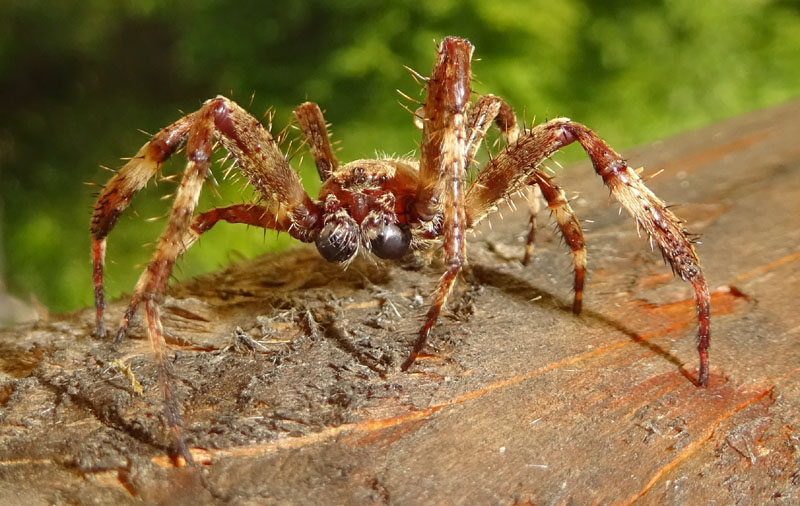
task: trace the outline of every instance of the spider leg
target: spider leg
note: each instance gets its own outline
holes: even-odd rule
[[[525,196],[529,211],[529,220],[524,255],[521,263],[525,266],[529,265],[532,255],[536,233],[536,221],[540,207],[540,198],[542,193],[540,188],[536,185],[531,187],[530,191]]]
[[[96,335],[101,338],[105,338],[105,329],[103,319],[105,303],[103,280],[104,262],[106,250],[106,239],[122,213],[128,206],[135,193],[142,189],[157,172],[161,164],[183,144],[195,119],[194,114],[180,119],[154,135],[109,181],[100,193],[92,215],[91,224],[94,294],[96,311]]]
[[[533,173],[531,177],[535,182],[548,203],[551,213],[555,219],[565,241],[572,251],[574,268],[574,289],[573,312],[579,314],[582,308],[582,301],[586,264],[586,252],[582,229],[576,217],[569,204],[564,191],[543,173],[538,171]],[[526,246],[526,255],[529,253]]]
[[[213,138],[213,108],[203,108],[188,133],[187,150],[188,163],[175,198],[165,230],[160,237],[153,257],[136,284],[130,303],[121,321],[114,342],[120,342],[126,333],[131,319],[141,300],[156,300],[164,291],[176,259],[185,249],[181,241],[191,222],[204,181],[209,173],[212,154]],[[148,318],[148,330],[154,329],[149,320],[158,311],[150,310],[145,312]],[[149,333],[152,343],[160,337],[160,333]]]
[[[181,421],[180,406],[172,391],[172,373],[170,363],[166,355],[166,348],[159,306],[155,299],[147,299],[144,303],[148,332],[157,366],[159,379],[164,395],[164,410],[168,427],[173,435],[173,439],[176,443],[178,452],[185,459],[187,464],[193,465],[194,461],[180,434]]]
[[[286,232],[302,241],[304,238],[297,228],[288,229],[278,219],[276,213],[263,206],[252,204],[237,204],[226,207],[217,208],[204,212],[195,216],[191,226],[183,234],[183,238],[177,242],[178,249],[173,252],[175,258],[169,261],[174,264],[175,260],[197,241],[201,235],[211,229],[218,221],[222,220],[231,223],[239,223]],[[153,271],[148,267],[138,281],[129,305],[121,322],[114,342],[120,342],[127,331],[130,320],[135,312],[144,294],[151,292],[158,296],[165,288],[166,278],[160,284],[157,280],[159,273]]]
[[[699,327],[697,345],[699,358],[698,385],[705,386],[708,382],[708,350],[710,335],[710,295],[698,258],[680,220],[644,184],[638,176],[612,148],[587,127],[564,118],[558,118],[537,126],[519,138],[516,144],[507,147],[487,163],[468,190],[466,198],[468,227],[472,227],[497,208],[498,203],[520,187],[531,175],[539,174],[539,165],[556,151],[573,142],[579,142],[590,158],[597,174],[600,175],[612,194],[633,217],[639,226],[644,229],[658,246],[674,272],[684,280],[692,283],[695,294]]]
[[[235,103],[221,96],[206,102],[201,109],[159,132],[109,183],[99,197],[92,220],[95,294],[98,322],[98,335],[104,335],[102,317],[104,302],[102,296],[102,270],[106,237],[135,192],[142,188],[164,160],[188,137],[189,141],[202,144],[193,153],[187,148],[189,163],[178,191],[168,224],[160,239],[153,259],[140,277],[115,337],[117,343],[124,337],[131,319],[144,296],[159,297],[164,291],[175,261],[186,248],[183,244],[203,181],[208,173],[208,168],[203,171],[197,168],[209,166],[214,136],[235,159],[239,168],[270,206],[275,224],[269,228],[288,231],[295,237],[306,242],[311,241],[319,219],[319,211],[303,188],[297,175],[290,166],[271,135],[259,122]],[[196,160],[191,157],[206,157],[207,160]]]
[[[185,231],[182,239],[178,242],[179,250],[172,264],[181,255],[187,251],[200,237],[204,233],[211,229],[219,221],[244,224],[288,233],[299,240],[306,240],[298,228],[288,228],[278,220],[277,214],[265,206],[254,204],[236,204],[230,206],[217,208],[195,215],[191,226]],[[114,342],[120,342],[127,331],[130,320],[135,312],[142,296],[150,290],[161,288],[162,292],[165,286],[159,287],[154,284],[153,275],[148,269],[143,272],[121,322]]]
[[[441,221],[446,270],[440,279],[432,303],[411,353],[400,367],[405,372],[415,361],[438,317],[452,289],[458,274],[466,262],[466,219],[464,202],[465,192],[467,125],[467,110],[470,93],[470,63],[473,47],[467,40],[448,38],[442,41],[434,68],[427,84],[427,95],[424,111],[422,142],[420,152],[420,176],[414,210],[421,221]]]
[[[493,120],[503,136],[506,145],[515,143],[518,137],[519,131],[515,115],[512,108],[501,98],[490,94],[481,96],[470,108],[467,120],[467,130],[468,136],[465,150],[468,165],[475,162],[475,155]]]
[[[315,162],[321,181],[327,180],[333,171],[338,167],[339,163],[333,152],[330,141],[329,133],[322,113],[318,105],[311,102],[306,102],[297,107],[294,112],[300,128],[303,133]]]
[[[124,335],[130,316],[140,301],[144,302],[148,334],[155,357],[164,394],[165,408],[168,426],[175,435],[179,450],[188,463],[192,463],[192,458],[179,435],[181,423],[179,406],[171,391],[171,371],[166,355],[166,349],[158,301],[165,288],[175,260],[185,248],[181,240],[191,224],[193,214],[205,179],[208,175],[210,167],[213,142],[213,108],[203,108],[194,122],[189,132],[187,144],[188,163],[182,179],[165,229],[160,238],[153,258],[141,276],[134,290],[131,303],[116,338],[117,342]]]
[[[102,269],[96,269],[102,262],[106,236],[134,193],[156,172],[159,164],[186,138],[188,163],[176,195],[165,230],[160,237],[153,257],[137,283],[116,337],[117,342],[124,336],[131,318],[140,302],[144,305],[148,335],[157,360],[161,381],[163,385],[167,422],[176,437],[180,453],[191,463],[191,457],[179,436],[180,416],[177,402],[172,395],[169,363],[166,359],[166,348],[158,303],[165,290],[176,259],[203,233],[220,220],[245,223],[286,231],[298,239],[308,242],[314,239],[320,220],[320,211],[304,190],[297,175],[292,169],[274,139],[260,123],[233,102],[222,96],[206,102],[201,109],[177,122],[164,131],[173,131],[171,149],[156,150],[161,144],[162,131],[141,149],[139,155],[111,181],[99,198],[92,221],[95,256],[95,282],[102,287]],[[212,210],[193,217],[204,180],[209,174],[215,137],[235,159],[237,165],[268,205],[239,205]],[[102,317],[102,305],[98,305],[98,315]]]

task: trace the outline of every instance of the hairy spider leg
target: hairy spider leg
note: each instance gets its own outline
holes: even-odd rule
[[[574,296],[572,309],[574,314],[579,314],[582,308],[582,304],[587,256],[583,234],[579,221],[570,206],[563,190],[543,173],[537,171],[532,174],[531,178],[540,190],[545,199],[565,241],[572,251],[574,271]]]
[[[468,165],[475,163],[475,155],[490,126],[494,122],[502,134],[505,145],[516,143],[519,132],[515,115],[512,108],[501,98],[490,94],[479,96],[475,103],[470,106],[467,122],[467,131],[468,135],[466,147],[466,157]]]
[[[204,232],[220,219],[282,230],[305,242],[311,241],[319,221],[319,210],[307,194],[274,139],[260,123],[233,102],[222,96],[206,102],[200,110],[180,120],[158,134],[142,148],[137,156],[111,180],[98,199],[92,221],[96,268],[99,262],[101,268],[106,235],[135,192],[157,171],[158,167],[186,137],[188,163],[176,195],[165,230],[160,237],[152,259],[138,280],[116,338],[122,338],[140,301],[144,303],[148,335],[155,354],[164,394],[167,422],[174,434],[179,435],[180,414],[177,402],[171,392],[171,376],[158,303],[165,290],[176,259]],[[209,174],[215,136],[235,159],[237,166],[270,206],[240,205],[212,210],[194,217],[194,213],[204,181]],[[180,437],[176,437],[180,453],[191,463],[191,457]],[[171,150],[160,149],[167,138]],[[100,268],[99,283],[102,288],[102,272]],[[98,306],[98,314],[102,316],[102,306]]]
[[[524,257],[522,263],[526,266],[529,262],[535,237],[535,221],[539,209],[540,195],[545,197],[565,241],[572,250],[575,276],[573,310],[577,315],[581,311],[586,262],[586,252],[581,228],[577,219],[569,204],[563,191],[548,177],[540,172],[535,172],[524,182],[524,186],[532,187],[526,197],[530,208],[530,218]],[[492,95],[481,95],[470,109],[468,120],[469,141],[467,147],[467,161],[472,162],[478,146],[493,121],[501,132],[506,146],[515,144],[520,136],[515,114],[509,104],[499,97]]]
[[[167,424],[175,436],[179,451],[188,463],[192,463],[192,458],[179,434],[181,421],[179,405],[171,391],[171,376],[170,364],[166,356],[166,348],[158,303],[158,299],[165,288],[175,261],[183,248],[180,240],[190,225],[203,183],[209,173],[213,147],[213,109],[203,109],[189,131],[187,146],[188,163],[176,195],[167,225],[159,240],[157,248],[153,258],[141,276],[134,291],[132,308],[143,298],[148,335],[155,358],[164,395]]]
[[[299,178],[281,152],[275,140],[259,122],[235,103],[223,97],[218,97],[209,101],[195,114],[202,115],[202,119],[197,119],[208,132],[212,141],[215,136],[235,160],[238,167],[256,189],[264,200],[270,204],[268,214],[272,214],[275,229],[290,232],[294,237],[309,243],[319,217],[319,211],[303,188]],[[206,172],[198,183],[191,186],[191,199],[185,198],[180,202],[182,185],[178,192],[173,208],[173,213],[160,239],[152,260],[138,281],[127,310],[121,321],[115,340],[120,341],[124,336],[139,302],[145,296],[160,297],[164,291],[175,261],[186,249],[182,242],[188,230]],[[187,148],[187,156],[195,156]],[[211,155],[209,146],[209,164]]]
[[[96,333],[99,338],[105,338],[105,328],[103,318],[105,303],[103,280],[107,237],[115,225],[122,212],[128,207],[135,193],[145,187],[147,183],[158,171],[162,163],[184,143],[195,118],[193,114],[182,118],[158,132],[109,180],[100,193],[93,212],[90,229],[92,238],[93,279],[96,314]]]
[[[534,127],[488,162],[468,190],[466,198],[468,223],[471,228],[497,208],[498,203],[515,191],[534,174],[540,173],[539,165],[558,150],[577,140],[589,156],[597,174],[601,176],[611,193],[634,218],[638,226],[644,229],[659,247],[665,259],[670,263],[672,270],[684,280],[691,282],[694,288],[699,326],[697,344],[699,359],[698,384],[705,387],[708,382],[708,350],[710,335],[710,298],[708,288],[695,251],[682,223],[644,184],[639,177],[610,146],[587,127],[564,118],[558,118]]]
[[[529,191],[525,196],[529,211],[529,219],[523,258],[521,262],[524,266],[529,265],[533,252],[537,228],[536,223],[537,218],[541,205],[542,192],[537,184],[530,187]]]
[[[473,50],[473,45],[464,39],[448,38],[442,41],[432,73],[428,80],[424,114],[417,199],[414,204],[416,214],[421,221],[440,221],[443,234],[443,245],[446,270],[440,279],[432,303],[411,353],[401,366],[402,371],[407,370],[416,359],[437,319],[451,291],[458,274],[466,262],[466,237],[467,224],[464,204],[467,144],[467,112],[470,96],[470,61]]]
[[[325,182],[338,167],[339,163],[333,151],[328,130],[322,112],[316,103],[306,102],[296,108],[294,112],[300,129],[307,143],[315,163],[321,181]]]

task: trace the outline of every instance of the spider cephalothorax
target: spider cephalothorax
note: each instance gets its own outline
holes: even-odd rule
[[[179,425],[178,406],[169,394],[169,372],[158,306],[176,259],[219,220],[284,231],[304,242],[314,242],[324,259],[346,264],[361,250],[386,259],[398,259],[439,239],[445,267],[413,349],[401,369],[412,367],[467,260],[465,233],[497,208],[497,204],[525,187],[541,191],[574,258],[574,313],[581,311],[586,259],[583,232],[561,189],[542,171],[542,163],[563,146],[577,141],[590,157],[595,169],[614,196],[657,245],[676,274],[694,286],[698,320],[699,385],[708,385],[709,291],[693,246],[679,219],[646,186],[621,156],[587,127],[563,117],[519,131],[514,112],[504,100],[492,95],[472,96],[470,65],[473,47],[467,40],[451,37],[441,41],[431,76],[415,76],[426,83],[426,100],[414,115],[422,130],[419,159],[360,160],[340,166],[332,150],[322,112],[314,103],[305,103],[295,110],[296,119],[315,161],[323,185],[316,201],[309,197],[271,133],[232,100],[219,96],[157,133],[105,186],[97,201],[91,223],[98,336],[104,336],[103,268],[107,236],[132,198],[158,171],[160,164],[185,143],[188,162],[167,223],[151,262],[139,279],[116,336],[121,340],[140,301],[144,305],[147,328],[165,388],[168,422],[176,432]],[[215,140],[219,142],[263,199],[261,204],[238,204],[194,214],[199,194],[209,172]],[[505,144],[467,185],[466,172],[492,123],[501,131]],[[534,228],[530,228],[525,259],[529,258]]]
[[[411,221],[407,210],[413,201],[417,168],[407,161],[392,159],[377,160],[360,160],[344,165],[333,172],[320,190],[319,204],[323,214],[323,226],[315,238],[316,245],[323,257],[330,261],[346,262],[353,258],[359,249],[364,248],[383,259],[399,259],[408,252],[412,241]]]

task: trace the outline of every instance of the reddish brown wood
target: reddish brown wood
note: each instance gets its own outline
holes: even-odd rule
[[[607,192],[587,162],[568,169],[556,181],[569,194],[581,192],[571,205],[587,230],[588,274],[582,315],[571,313],[572,261],[557,232],[540,231],[531,265],[521,267],[527,224],[526,212],[506,212],[469,243],[470,281],[460,282],[427,346],[414,374],[400,373],[399,368],[415,338],[442,265],[416,271],[358,262],[344,272],[309,248],[268,256],[172,287],[163,307],[165,330],[171,337],[187,441],[200,469],[175,467],[164,454],[168,439],[163,419],[157,373],[140,320],[133,319],[132,335],[117,348],[92,338],[93,311],[87,310],[0,332],[0,504],[165,502],[546,504],[555,503],[724,504],[797,503],[800,499],[800,314],[794,309],[800,282],[800,147],[796,140],[800,103],[795,101],[624,153],[631,164],[665,172],[648,182],[703,239],[698,252],[712,291],[711,379],[709,389],[696,389],[695,314],[691,285],[675,280],[627,218],[608,205]],[[126,300],[109,305],[109,321],[117,320]],[[145,394],[136,394],[132,377],[142,385]],[[262,343],[249,350],[246,335]]]

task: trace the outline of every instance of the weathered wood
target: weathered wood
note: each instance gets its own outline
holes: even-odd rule
[[[587,228],[590,276],[581,317],[571,314],[571,262],[557,235],[543,227],[531,267],[519,266],[526,216],[522,210],[482,231],[470,244],[471,279],[462,283],[432,337],[428,355],[407,375],[398,370],[415,337],[440,271],[436,265],[416,271],[362,261],[344,272],[304,247],[251,261],[173,287],[165,304],[166,328],[175,337],[177,388],[184,407],[185,436],[200,469],[175,467],[169,459],[156,372],[140,327],[118,348],[91,338],[92,312],[88,310],[0,332],[0,503],[148,503],[553,504],[557,503],[752,504],[775,498],[777,504],[800,503],[800,317],[793,300],[800,291],[800,101],[731,120],[626,153],[631,163],[664,172],[648,183],[660,197],[682,205],[676,211],[703,240],[698,250],[712,289],[711,387],[696,389],[695,318],[690,286],[674,279],[627,217],[619,217],[590,166],[581,163],[557,179],[569,191],[581,191],[573,206]],[[109,323],[121,314],[125,300],[110,307]],[[142,384],[144,394],[137,394],[132,378]],[[247,335],[261,344],[248,349]]]

